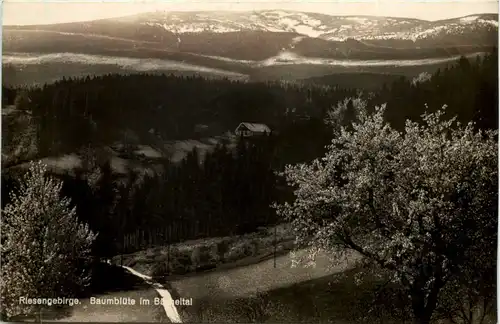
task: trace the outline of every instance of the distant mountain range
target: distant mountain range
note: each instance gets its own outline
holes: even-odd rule
[[[362,16],[332,16],[323,14],[274,10],[246,12],[167,12],[159,11],[123,17],[84,22],[29,26],[3,26],[3,40],[4,64],[27,64],[35,62],[33,56],[45,55],[45,60],[54,60],[54,53],[59,61],[71,54],[79,55],[94,56],[83,63],[99,61],[104,57],[157,60],[166,60],[180,64],[187,64],[228,71],[245,75],[255,75],[255,71],[283,65],[332,66],[367,66],[378,60],[378,65],[412,65],[407,63],[402,64],[401,60],[439,60],[485,52],[498,45],[498,14],[482,14],[437,21],[402,18]],[[287,75],[280,71],[279,76]]]
[[[473,31],[478,32],[496,31],[498,27],[498,15],[490,14],[474,15],[458,18],[431,22],[417,19],[363,16],[333,16],[315,13],[294,12],[275,10],[271,11],[245,12],[187,12],[175,13],[161,12],[149,13],[120,19],[116,21],[126,22],[156,27],[172,33],[179,34],[210,32],[217,33],[242,32],[255,31],[281,33],[294,33],[308,37],[329,40],[345,40],[349,38],[364,40],[393,39],[406,40],[418,40],[442,37],[446,35],[459,35],[468,34]]]

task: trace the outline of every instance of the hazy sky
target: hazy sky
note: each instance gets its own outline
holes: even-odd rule
[[[272,9],[277,9],[324,13],[336,15],[373,15],[416,18],[430,20],[445,19],[479,13],[498,13],[498,1],[473,0],[437,1],[395,0],[350,0],[309,0],[305,1],[291,0],[276,0],[272,1],[260,0],[247,1],[227,0],[206,0],[202,1],[186,0],[173,0],[153,1],[149,0],[109,1],[70,1],[66,0],[54,1],[4,0],[2,11],[2,25],[44,24],[77,21],[81,21],[122,16],[143,12],[158,10],[187,11],[194,10],[233,10],[238,11]]]

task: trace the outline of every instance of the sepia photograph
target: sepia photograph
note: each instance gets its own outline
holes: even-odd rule
[[[383,324],[497,324],[499,70],[498,65],[498,0],[481,0],[353,0],[208,0],[80,1],[4,0],[1,4],[1,111],[0,322],[33,323],[276,323]]]

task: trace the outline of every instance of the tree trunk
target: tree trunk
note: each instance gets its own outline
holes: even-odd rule
[[[431,310],[427,307],[419,307],[417,311],[414,306],[413,312],[414,314],[414,318],[413,323],[416,324],[429,324],[432,316],[433,310]]]
[[[274,245],[273,262],[274,268],[276,268],[276,260],[277,254],[276,256],[277,250],[277,224],[275,224],[274,233]]]
[[[35,313],[35,323],[42,323],[42,309],[40,306]]]
[[[430,322],[430,320],[423,319],[419,319],[415,318],[413,321],[413,324],[429,324]]]
[[[442,285],[439,282],[433,285],[426,301],[423,295],[425,292],[419,289],[412,292],[412,305],[414,317],[413,324],[429,324],[437,304],[439,292]]]

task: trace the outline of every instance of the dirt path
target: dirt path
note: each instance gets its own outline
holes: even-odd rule
[[[183,323],[179,315],[173,299],[169,291],[159,283],[154,282],[150,276],[147,276],[129,267],[123,266],[123,268],[127,270],[131,273],[137,277],[141,279],[155,289],[157,293],[161,296],[162,302],[161,304],[167,316],[171,322],[176,323]]]

